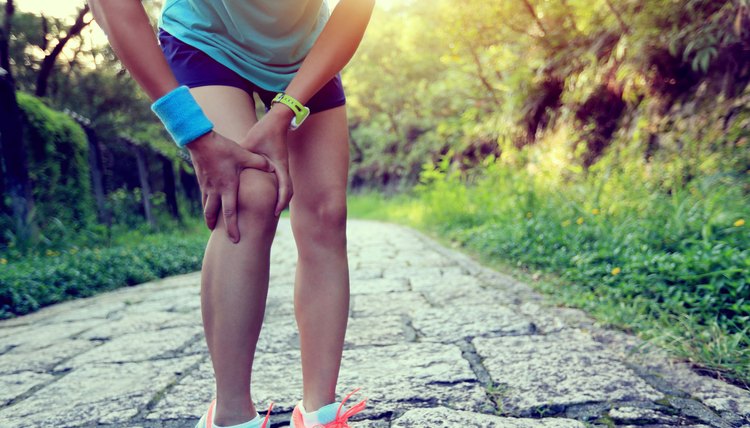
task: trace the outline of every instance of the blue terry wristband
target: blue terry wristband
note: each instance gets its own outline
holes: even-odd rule
[[[186,86],[181,86],[166,94],[154,102],[151,107],[152,111],[159,117],[178,146],[182,147],[200,137],[213,129],[213,125],[205,115]]]

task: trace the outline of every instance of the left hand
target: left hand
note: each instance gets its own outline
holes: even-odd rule
[[[293,187],[289,173],[287,143],[287,133],[293,112],[284,105],[274,104],[271,108],[250,130],[243,140],[239,142],[240,146],[252,152],[265,156],[274,168],[274,172],[277,178],[278,190],[277,202],[274,215],[279,216],[288,204],[293,194]]]

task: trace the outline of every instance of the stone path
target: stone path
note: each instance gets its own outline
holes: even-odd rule
[[[692,372],[685,363],[672,363],[656,350],[645,351],[636,338],[600,328],[581,311],[546,306],[541,296],[509,277],[482,267],[464,255],[445,248],[411,229],[377,222],[350,221],[349,233],[352,303],[338,393],[342,396],[356,386],[363,389],[353,399],[368,396],[368,408],[356,416],[355,427],[587,427],[681,426],[700,427],[750,427],[750,392]],[[48,308],[31,315],[0,323],[0,427],[192,427],[213,395],[212,371],[203,339],[199,308],[199,274],[194,272]],[[253,384],[254,398],[261,412],[274,400],[273,427],[286,426],[292,406],[301,396],[299,350],[292,301],[295,249],[288,221],[282,219],[272,253],[273,265],[266,318],[258,346]]]

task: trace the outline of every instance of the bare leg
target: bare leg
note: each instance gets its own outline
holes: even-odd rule
[[[299,254],[295,287],[295,313],[300,334],[303,375],[303,405],[307,411],[314,411],[325,405],[335,401],[336,384],[340,367],[349,308],[349,276],[346,243],[346,189],[349,159],[348,134],[345,107],[340,107],[312,115],[298,131],[291,133],[289,143],[290,171],[294,188],[294,195],[290,205],[292,226]]]
[[[252,364],[264,314],[269,280],[270,249],[277,223],[273,210],[276,199],[276,186],[273,174],[246,168],[240,175],[240,187],[238,195],[238,223],[241,239],[236,245],[228,239],[224,222],[219,220],[207,244],[203,263],[202,276],[201,303],[205,334],[214,369],[217,392],[217,402],[214,420],[219,425],[228,426],[251,420],[256,413],[250,390]],[[253,99],[241,89],[222,86],[207,86],[191,89],[196,99],[214,125],[217,132],[236,141],[241,140],[256,120]]]

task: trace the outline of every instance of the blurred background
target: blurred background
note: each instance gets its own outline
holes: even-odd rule
[[[605,324],[636,333],[689,360],[706,373],[747,387],[750,377],[750,236],[746,222],[750,214],[750,7],[747,0],[655,0],[379,1],[361,48],[342,74],[348,98],[351,155],[349,217],[394,221],[410,225],[525,280],[559,304],[584,308]],[[2,149],[0,200],[0,319],[22,315],[46,305],[160,277],[199,269],[208,233],[201,219],[200,192],[188,157],[179,152],[149,108],[150,103],[113,54],[83,1],[6,0],[0,3],[0,142]],[[162,5],[160,1],[142,1],[155,23]]]

